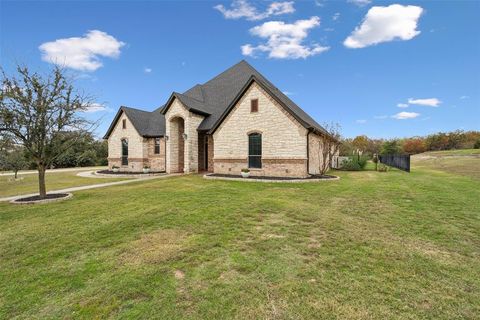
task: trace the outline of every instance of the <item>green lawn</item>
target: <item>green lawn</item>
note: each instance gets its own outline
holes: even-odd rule
[[[435,151],[431,151],[423,153],[423,155],[438,156],[453,156],[472,155],[480,155],[480,149],[459,149],[457,150],[451,150]]]
[[[0,203],[0,318],[39,319],[71,318],[244,319],[478,319],[480,306],[480,181],[469,177],[414,166],[410,174],[395,170],[386,173],[370,172],[338,172],[342,180],[307,184],[277,184],[213,181],[191,176],[136,182],[126,185],[76,192],[74,198],[63,202],[30,206]]]
[[[126,178],[96,178],[80,177],[76,175],[78,172],[87,171],[84,169],[80,169],[76,171],[60,172],[46,173],[46,183],[47,191],[87,185],[103,183],[107,182],[124,180]],[[0,176],[0,197],[4,197],[38,192],[38,178],[37,174],[23,174],[18,176],[17,180],[13,179],[13,176]]]
[[[448,150],[444,151],[428,152],[418,155],[412,156],[412,163],[417,169],[441,171],[447,173],[451,173],[471,177],[480,180],[480,149],[467,149],[463,150]]]

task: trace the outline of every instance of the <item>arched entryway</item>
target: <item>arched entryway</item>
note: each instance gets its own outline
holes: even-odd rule
[[[181,117],[175,117],[170,120],[170,134],[169,138],[170,148],[170,172],[184,172],[185,158],[185,138],[184,134],[185,130],[185,120]]]

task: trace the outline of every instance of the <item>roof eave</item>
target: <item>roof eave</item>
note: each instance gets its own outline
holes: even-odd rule
[[[189,107],[182,99],[179,93],[173,92],[167,101],[165,105],[165,106],[161,112],[161,113],[165,115],[168,110],[169,109],[174,98],[176,98],[184,105],[187,110],[193,113],[198,114],[204,116],[209,116],[212,114],[193,108]]]
[[[115,126],[117,122],[120,117],[121,113],[124,112],[124,106],[121,106],[118,111],[104,136],[103,139],[108,139]]]
[[[162,134],[160,135],[142,135],[142,137],[147,138],[160,138],[166,136]]]
[[[221,116],[215,123],[213,127],[209,130],[208,134],[213,134],[216,130],[229,114],[233,108],[253,82],[255,82],[259,85],[278,103],[306,129],[313,128],[312,126],[307,123],[303,120],[297,115],[274,94],[263,82],[254,75],[252,75],[245,84],[234,99]]]

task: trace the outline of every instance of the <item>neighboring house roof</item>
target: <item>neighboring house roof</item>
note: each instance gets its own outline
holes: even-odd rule
[[[105,135],[104,139],[108,138],[115,126],[122,113],[124,112],[134,127],[141,136],[146,137],[160,137],[165,135],[165,116],[161,113],[163,106],[157,109],[152,112],[143,111],[138,109],[122,106],[117,113],[115,117]]]
[[[296,119],[306,128],[319,133],[328,134],[326,130],[262,75],[249,64],[243,60],[202,85],[198,84],[183,93],[173,93],[165,105],[152,112],[165,114],[174,98],[178,98],[185,106],[190,111],[205,116],[205,118],[198,127],[198,130],[213,133],[233,108],[236,103],[253,82],[257,83],[266,91]],[[163,130],[162,135],[165,135],[165,124],[163,123]],[[127,109],[143,112],[139,110],[129,108]],[[108,130],[106,137],[107,138],[111,129]]]

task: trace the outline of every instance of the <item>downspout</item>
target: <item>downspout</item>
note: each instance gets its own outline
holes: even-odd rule
[[[309,137],[311,130],[311,128],[309,128],[307,132],[306,138],[307,148],[307,175],[310,174],[309,169],[309,157],[310,159],[309,154]]]
[[[164,164],[165,162],[164,169],[166,173],[167,171],[167,151],[166,147],[167,143],[167,137],[166,135],[162,136],[164,137],[164,151],[165,149]]]

